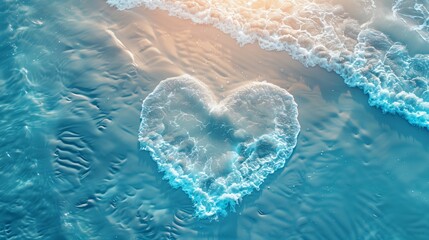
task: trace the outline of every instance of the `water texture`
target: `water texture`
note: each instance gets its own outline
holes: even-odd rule
[[[422,111],[426,99],[424,87],[427,82],[426,59],[429,51],[423,28],[424,9],[426,1],[402,3],[398,1],[299,1],[281,10],[276,21],[268,12],[279,11],[276,1],[253,2],[253,7],[244,8],[239,4],[225,6],[226,1],[219,2],[219,10],[236,11],[227,24],[233,31],[243,24],[242,16],[246,15],[246,24],[252,24],[233,37],[213,27],[214,21],[206,25],[168,15],[167,11],[152,10],[143,6],[121,11],[102,0],[86,1],[71,0],[57,1],[4,0],[0,5],[0,148],[0,239],[414,239],[426,239],[429,234],[429,164],[429,130],[410,124],[412,118],[422,126],[426,116],[403,118]],[[164,79],[174,79],[175,84],[184,79],[194,79],[180,85],[197,90],[198,101],[187,101],[188,105],[200,103],[201,109],[190,112],[197,118],[212,118],[210,127],[231,129],[236,135],[205,137],[198,127],[193,134],[200,140],[183,147],[181,154],[190,154],[188,146],[200,146],[208,142],[227,149],[210,148],[211,154],[218,156],[223,152],[241,153],[236,146],[253,144],[246,132],[259,136],[278,137],[280,141],[248,148],[249,152],[266,154],[279,165],[268,166],[264,181],[253,179],[260,186],[234,192],[225,217],[218,211],[218,219],[200,219],[193,197],[182,188],[174,188],[164,177],[168,170],[160,171],[157,155],[141,149],[147,141],[141,141],[142,105],[146,98],[145,106],[157,106],[166,95],[154,95],[166,87]],[[266,104],[280,110],[264,112],[270,116],[283,112],[281,106],[297,107],[300,130],[297,137],[296,112],[285,118],[296,124],[275,123],[272,117],[260,124],[258,114],[246,115],[247,110],[266,111],[268,107],[255,104],[232,108],[231,98],[255,100],[259,94],[238,94],[250,87],[270,89]],[[214,169],[183,168],[191,175],[198,169],[214,176],[225,174],[232,168],[214,164]],[[369,105],[379,95],[387,96],[381,107],[401,111],[404,115],[387,114]],[[198,1],[194,8],[184,5],[179,9],[191,13],[199,12],[206,2]],[[170,132],[150,144],[171,143],[176,132]],[[226,105],[224,118],[211,115],[209,109]],[[369,89],[367,94],[343,83],[353,80]],[[281,23],[292,42],[274,35]],[[280,51],[267,51],[260,46],[276,46],[269,36],[277,37]],[[275,96],[291,101],[290,94],[296,104],[277,104]],[[326,71],[327,66],[348,72],[344,78],[337,73]],[[273,153],[283,149],[285,157],[276,159]],[[212,11],[213,19],[224,19],[224,15]],[[317,55],[315,45],[321,46],[325,55]],[[245,116],[250,122],[239,122],[237,115]],[[208,192],[214,181],[208,180],[205,185]],[[417,104],[406,100],[415,95]],[[177,116],[180,112],[170,111],[168,116]],[[274,150],[272,145],[288,145]],[[214,141],[226,137],[230,142]],[[174,120],[164,124],[172,128]],[[204,13],[188,15],[205,17]],[[253,130],[252,123],[260,125]],[[296,126],[290,130],[283,126]],[[150,117],[155,123],[160,119]],[[285,18],[286,13],[295,15]]]
[[[173,187],[181,187],[195,203],[197,217],[203,218],[215,218],[219,215],[226,215],[228,209],[234,209],[235,204],[244,196],[259,188],[268,175],[283,167],[292,153],[300,129],[297,106],[292,97],[287,91],[269,83],[256,83],[245,85],[217,104],[216,99],[204,84],[188,75],[164,80],[157,87],[143,102],[139,139],[143,149],[150,151],[160,170],[165,172],[165,177]]]
[[[108,3],[121,9],[128,9],[143,5],[151,9],[158,9],[167,10],[172,15],[192,20],[197,23],[213,25],[237,40],[240,44],[244,44],[257,42],[263,49],[288,52],[293,58],[298,60],[306,66],[321,66],[329,71],[333,71],[342,76],[348,86],[361,88],[369,97],[369,104],[380,108],[385,112],[396,113],[403,116],[411,123],[422,127],[429,128],[429,62],[429,56],[425,54],[410,55],[405,44],[390,39],[386,34],[372,26],[376,7],[374,2],[358,2],[362,10],[363,15],[356,19],[344,8],[334,2],[313,0],[285,1],[222,1],[124,0],[107,0]],[[411,28],[415,29],[414,24],[419,24],[423,37],[427,32],[427,2],[423,4],[415,3],[414,8],[417,13],[414,18],[424,19],[410,24]],[[393,8],[397,16],[406,16],[396,9],[401,7],[401,3],[397,2]],[[381,21],[377,18],[375,22]]]
[[[411,29],[418,32],[421,37],[427,42],[429,42],[429,2],[424,0],[396,0],[392,8],[395,17],[399,18],[403,21],[410,26]]]

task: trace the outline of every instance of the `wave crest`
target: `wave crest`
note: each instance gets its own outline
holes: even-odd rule
[[[429,128],[429,112],[428,63],[429,59],[428,55],[418,54],[414,56],[410,55],[405,45],[392,41],[382,32],[369,27],[373,12],[374,2],[370,1],[356,2],[362,5],[366,14],[361,18],[353,17],[347,13],[342,6],[314,0],[284,1],[279,0],[275,1],[181,1],[159,0],[107,0],[108,3],[120,9],[126,9],[142,5],[151,9],[157,9],[167,10],[172,15],[191,20],[197,23],[211,24],[233,37],[241,44],[258,43],[262,49],[288,52],[292,57],[307,66],[321,66],[329,71],[333,71],[342,76],[347,84],[352,87],[360,87],[369,97],[370,105],[379,107],[385,112],[400,114],[411,123],[422,127]]]

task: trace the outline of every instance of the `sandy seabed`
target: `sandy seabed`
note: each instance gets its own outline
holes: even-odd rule
[[[137,8],[133,10],[119,11],[109,6],[102,0],[83,3],[71,0],[49,7],[60,9],[59,18],[62,22],[48,23],[44,30],[59,33],[58,37],[65,46],[56,58],[60,59],[56,70],[62,83],[59,91],[60,99],[56,106],[56,119],[49,132],[50,163],[46,171],[55,191],[61,232],[79,238],[97,236],[102,239],[223,239],[424,239],[429,228],[429,205],[429,147],[429,131],[412,126],[405,120],[395,115],[385,114],[367,104],[367,97],[361,90],[347,87],[339,76],[317,67],[307,68],[283,52],[271,52],[260,49],[256,44],[241,46],[229,36],[210,26],[200,25],[173,17],[162,11]],[[285,167],[269,177],[259,190],[245,197],[233,212],[218,221],[199,220],[191,215],[194,211],[191,200],[179,189],[174,189],[165,181],[148,153],[140,150],[137,138],[142,100],[163,80],[183,74],[189,74],[205,83],[219,98],[223,98],[236,88],[252,81],[267,81],[283,88],[293,95],[298,106],[301,129],[297,146]]]

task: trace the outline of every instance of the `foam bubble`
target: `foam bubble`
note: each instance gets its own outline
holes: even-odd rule
[[[395,17],[400,19],[411,27],[411,29],[419,33],[420,36],[427,42],[429,42],[429,2],[425,0],[396,0],[392,8]]]
[[[166,10],[172,15],[191,20],[197,23],[211,24],[233,37],[241,44],[258,43],[263,49],[288,52],[293,58],[298,60],[307,66],[320,66],[341,75],[349,86],[361,88],[369,97],[370,105],[379,107],[385,112],[396,113],[407,119],[410,123],[423,127],[429,128],[428,66],[429,56],[421,54],[413,55],[409,54],[405,45],[392,41],[382,32],[370,28],[370,24],[373,17],[375,5],[373,1],[364,0],[351,3],[363,8],[362,16],[351,16],[342,6],[324,1],[301,0],[253,1],[236,0],[216,1],[183,1],[161,0],[107,0],[108,3],[120,9],[126,9],[142,5],[151,9],[156,8]]]
[[[297,119],[298,113],[293,97],[287,91],[269,83],[253,83],[238,89],[219,103],[204,84],[188,75],[163,80],[149,96],[143,101],[139,139],[142,149],[149,151],[161,170],[165,173],[164,177],[174,187],[180,187],[186,192],[195,204],[197,216],[203,218],[224,215],[244,196],[259,188],[268,175],[283,167],[295,147],[300,127]]]

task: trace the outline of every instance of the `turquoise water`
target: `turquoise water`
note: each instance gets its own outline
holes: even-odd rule
[[[429,130],[411,124],[406,115],[384,114],[382,109],[368,105],[368,96],[359,88],[350,88],[338,74],[316,67],[306,67],[284,52],[274,55],[257,47],[222,45],[220,56],[234,66],[229,69],[216,61],[214,49],[200,54],[193,49],[205,40],[193,23],[144,9],[120,11],[103,1],[84,2],[75,0],[57,2],[5,1],[0,5],[0,57],[0,111],[1,121],[0,136],[2,149],[0,156],[0,239],[426,239],[429,234],[429,139]],[[227,93],[261,78],[283,89],[292,95],[298,107],[300,131],[292,154],[285,162],[284,167],[267,176],[257,191],[242,197],[235,206],[217,220],[199,218],[191,198],[180,188],[174,188],[163,177],[150,153],[140,149],[139,132],[143,100],[165,79],[188,73],[205,83],[215,95],[226,89]],[[405,37],[393,31],[389,21],[379,21],[371,27],[383,32],[398,46],[406,46],[411,57],[427,58],[427,30],[424,25],[425,11],[394,10],[401,6],[414,6],[414,2],[404,5],[400,0],[385,7],[382,11],[397,11],[398,22],[410,27]],[[411,71],[418,79],[404,87],[424,99],[423,86],[427,86],[426,65],[418,61],[419,71]],[[177,48],[148,47],[164,41]],[[218,83],[213,76],[212,68],[222,75]],[[404,109],[412,109],[413,102],[404,102]],[[248,52],[255,53],[252,59],[240,56]],[[400,77],[408,73],[398,66]],[[411,18],[409,12],[423,17]],[[366,20],[371,16],[355,14]],[[169,57],[167,62],[161,55]]]
[[[219,101],[204,83],[188,75],[163,80],[157,87],[143,102],[139,138],[143,150],[149,151],[170,184],[176,188],[182,188],[194,202],[197,217],[215,219],[220,215],[226,216],[228,209],[234,208],[240,199],[260,187],[268,176],[284,166],[295,148],[300,129],[297,106],[292,96],[285,90],[267,82],[248,84],[236,90],[227,97]]]

